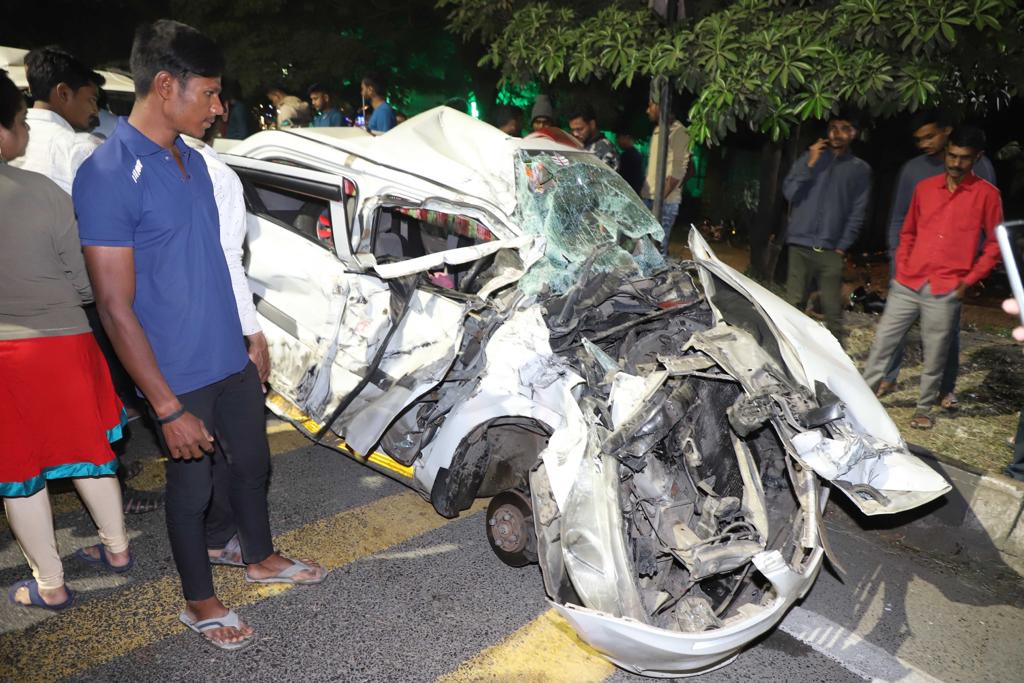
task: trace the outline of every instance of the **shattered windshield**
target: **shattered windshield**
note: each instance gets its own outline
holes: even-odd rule
[[[585,153],[520,150],[516,163],[517,181],[517,200],[521,226],[526,233],[541,236],[546,240],[545,254],[522,278],[519,285],[527,294],[535,294],[547,287],[555,294],[564,293],[577,279],[579,269],[595,253],[593,272],[614,271],[646,277],[665,265],[655,242],[663,233],[661,226],[628,184],[594,155]]]

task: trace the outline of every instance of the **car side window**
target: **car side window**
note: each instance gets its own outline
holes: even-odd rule
[[[242,175],[250,210],[257,215],[272,221],[331,252],[336,254],[330,205],[330,199],[310,192],[284,186],[262,178]]]
[[[377,212],[372,250],[378,262],[399,261],[457,248],[476,245],[495,239],[490,230],[477,220],[463,216],[419,208],[397,207],[384,207]]]

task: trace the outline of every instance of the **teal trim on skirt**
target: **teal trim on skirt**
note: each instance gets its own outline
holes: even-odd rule
[[[117,457],[101,465],[85,462],[65,464],[44,469],[40,474],[23,482],[0,482],[0,497],[25,497],[33,495],[44,489],[45,481],[68,478],[113,476],[116,472],[119,465]],[[127,413],[123,407],[118,424],[106,431],[107,438],[110,443],[120,440],[123,436],[124,427],[127,422]]]

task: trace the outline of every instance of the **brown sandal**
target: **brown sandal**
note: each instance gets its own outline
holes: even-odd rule
[[[877,398],[881,398],[897,390],[897,383],[886,380],[882,380],[876,390],[875,394]]]
[[[948,411],[958,411],[959,405],[957,398],[953,392],[951,392],[942,397],[940,404],[941,408]]]
[[[931,429],[934,425],[934,419],[928,415],[922,414],[917,414],[910,420],[910,426],[915,429],[926,430]]]

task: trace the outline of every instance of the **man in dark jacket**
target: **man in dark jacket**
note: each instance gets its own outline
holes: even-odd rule
[[[859,133],[859,120],[851,114],[840,114],[829,119],[827,137],[816,141],[794,164],[783,183],[783,192],[791,207],[787,238],[789,265],[786,292],[786,299],[797,307],[806,302],[808,285],[816,279],[828,328],[840,340],[843,334],[842,321],[841,280],[845,253],[855,242],[863,225],[871,184],[871,169],[867,163],[852,154],[850,147]]]

